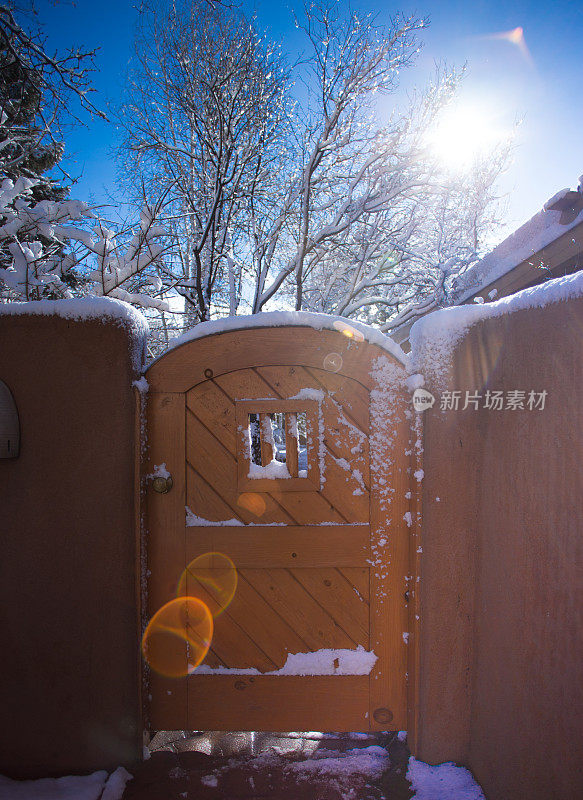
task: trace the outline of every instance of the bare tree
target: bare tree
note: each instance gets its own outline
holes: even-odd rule
[[[49,54],[40,28],[33,26],[32,32],[26,31],[17,20],[13,3],[0,3],[0,124],[4,134],[0,154],[2,171],[11,176],[34,177],[57,164],[63,150],[62,137],[64,124],[74,122],[84,124],[75,109],[105,118],[105,114],[92,103],[90,79],[95,51],[72,48],[63,53]]]
[[[415,32],[424,26],[424,21],[414,17],[394,19],[389,30],[376,27],[372,16],[361,19],[354,13],[345,14],[337,4],[306,6],[303,20],[296,24],[305,31],[310,49],[306,79],[308,100],[296,116],[295,124],[299,141],[296,150],[296,163],[289,177],[281,209],[258,250],[254,311],[260,311],[290,278],[295,286],[295,308],[305,307],[304,295],[311,276],[319,276],[346,256],[346,246],[359,223],[384,211],[404,190],[403,176],[393,169],[394,182],[387,180],[387,165],[391,156],[398,160],[401,156],[391,139],[395,132],[380,130],[374,123],[373,103],[377,95],[390,92],[397,86],[398,72],[411,62],[416,48]],[[408,187],[413,188],[409,176]]]
[[[416,17],[395,17],[387,27],[378,26],[373,15],[361,16],[327,0],[310,3],[296,22],[305,35],[308,50],[294,70],[298,90],[294,99],[281,60],[237,10],[219,11],[194,0],[184,0],[162,17],[151,10],[137,46],[139,65],[132,78],[123,149],[127,171],[157,194],[176,181],[168,218],[176,251],[162,275],[167,290],[182,295],[191,309],[190,324],[217,314],[236,314],[240,308],[254,312],[276,307],[314,310],[351,316],[387,329],[416,306],[446,304],[452,276],[477,258],[483,234],[492,225],[493,185],[508,155],[503,149],[461,180],[444,174],[426,142],[426,133],[455,93],[461,76],[456,71],[437,71],[434,82],[402,111],[381,122],[378,99],[397,90],[400,71],[411,65],[419,48],[418,35],[427,22]]]
[[[255,252],[257,261],[254,311],[261,311],[278,292],[285,292],[296,307],[354,317],[389,330],[400,311],[431,298],[434,306],[446,304],[451,277],[477,259],[483,236],[495,224],[493,184],[507,162],[508,146],[499,147],[465,176],[445,174],[427,144],[427,132],[454,96],[464,71],[438,69],[431,85],[412,99],[408,108],[383,125],[379,121],[376,99],[396,90],[399,71],[410,64],[418,47],[416,34],[427,22],[414,18],[393,20],[389,29],[377,28],[374,17],[342,12],[337,4],[310,4],[300,25],[309,41],[308,101],[295,127],[301,131],[295,168],[288,179],[282,201]]]
[[[163,15],[150,9],[143,12],[140,34],[136,43],[136,58],[122,119],[124,131],[123,149],[126,172],[140,192],[143,185],[154,196],[170,189],[164,217],[174,247],[173,257],[166,260],[163,274],[166,287],[184,297],[188,323],[207,320],[215,311],[236,315],[241,298],[245,264],[241,255],[242,217],[265,192],[282,139],[286,76],[276,52],[266,44],[238,10],[197,2],[172,4]]]

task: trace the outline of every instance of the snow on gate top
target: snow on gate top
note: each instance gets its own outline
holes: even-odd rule
[[[279,311],[277,312],[264,312],[253,315],[232,317],[201,323],[170,342],[168,350],[172,349],[199,338],[230,331],[258,328],[297,326],[310,327],[316,330],[335,330],[350,336],[351,330],[362,335],[363,340],[376,345],[390,354],[400,363],[406,366],[409,358],[402,350],[398,344],[377,329],[354,320],[332,315],[299,311]]]

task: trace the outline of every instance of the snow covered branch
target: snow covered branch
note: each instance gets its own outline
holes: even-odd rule
[[[164,248],[155,240],[167,234],[166,230],[155,222],[156,209],[144,208],[139,226],[131,235],[128,241],[118,242],[114,231],[99,220],[92,233],[81,225],[97,218],[85,202],[74,200],[32,202],[31,193],[37,181],[21,177],[15,182],[5,177],[0,186],[0,248],[9,255],[10,264],[0,269],[0,282],[8,293],[8,299],[40,299],[44,297],[72,297],[71,276],[74,270],[83,272],[86,289],[98,295],[115,297],[146,307],[168,309],[167,301],[143,293],[129,292],[123,286],[132,278],[147,271],[159,258]],[[83,249],[82,256],[65,247],[70,242],[79,243]],[[161,283],[155,275],[148,283],[156,290],[160,291]],[[93,269],[87,262],[97,262]]]

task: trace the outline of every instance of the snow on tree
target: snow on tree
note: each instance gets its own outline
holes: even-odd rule
[[[64,119],[78,119],[72,105],[74,100],[85,111],[102,116],[88,98],[92,51],[71,50],[65,55],[49,56],[39,32],[31,36],[21,27],[8,4],[0,4],[0,301],[45,299],[70,296],[81,281],[87,291],[161,309],[168,308],[165,300],[150,296],[161,288],[157,275],[147,275],[148,268],[159,258],[162,248],[157,239],[167,232],[155,221],[156,207],[145,206],[137,229],[117,234],[96,218],[86,203],[68,197],[69,189],[44,174],[57,166],[64,148],[61,138]],[[148,293],[128,291],[137,276],[150,287]],[[95,224],[93,232],[88,230],[88,224]]]
[[[183,298],[187,326],[209,319],[216,310],[232,315],[237,314],[247,278],[244,253],[248,245],[246,222],[250,210],[269,193],[284,136],[286,76],[276,52],[262,39],[238,9],[196,1],[172,4],[163,15],[157,7],[143,11],[136,46],[135,61],[121,115],[124,137],[122,152],[124,170],[139,202],[168,193],[164,216],[174,248],[160,272],[165,287]]]
[[[161,283],[157,275],[145,276],[146,271],[158,260],[164,248],[156,239],[166,235],[166,229],[156,223],[156,211],[146,207],[142,212],[139,227],[121,242],[117,241],[115,232],[98,220],[93,232],[77,224],[95,217],[85,202],[75,200],[28,202],[30,193],[35,184],[33,180],[21,177],[14,182],[6,177],[0,185],[0,242],[5,243],[13,261],[7,268],[0,268],[0,280],[12,299],[34,300],[44,297],[73,297],[72,292],[65,278],[66,273],[91,258],[92,267],[84,266],[85,280],[91,286],[91,294],[113,297],[142,306],[168,310],[167,302],[148,293],[128,291],[124,286],[130,279],[140,276],[154,292],[161,290]],[[60,251],[68,241],[78,244],[78,250]]]
[[[24,189],[29,205],[43,201],[60,201],[68,198],[68,188],[46,174],[55,171],[63,154],[62,127],[65,120],[75,116],[75,108],[79,106],[89,112],[99,114],[87,96],[90,91],[89,81],[93,52],[89,51],[71,50],[63,55],[50,56],[45,49],[40,30],[29,35],[17,21],[11,4],[1,3],[0,8],[0,169],[3,180],[10,180],[3,193],[4,207],[15,210],[14,203],[21,193],[13,191],[15,187]],[[6,268],[12,261],[16,244],[14,240],[3,240],[0,244],[0,266]],[[63,254],[63,243],[49,240],[44,234],[40,240],[45,250],[49,250],[53,258]],[[30,233],[30,225],[21,227],[19,241],[30,251],[25,234]],[[12,193],[12,205],[5,203]],[[19,259],[25,255],[17,248]]]
[[[495,222],[493,185],[508,156],[503,146],[463,177],[446,175],[427,146],[426,133],[457,90],[460,74],[438,71],[434,83],[402,112],[395,110],[388,122],[380,120],[378,99],[396,92],[401,71],[413,63],[425,21],[416,17],[395,17],[387,28],[378,26],[373,16],[362,16],[324,0],[307,5],[297,25],[304,32],[308,50],[292,71],[237,10],[215,10],[194,0],[182,0],[166,15],[151,8],[136,44],[138,63],[130,88],[123,157],[128,172],[152,193],[164,191],[178,178],[168,217],[172,226],[174,250],[160,274],[165,286],[186,298],[187,324],[217,315],[284,307],[342,314],[390,329],[401,318],[447,302],[451,279],[478,258],[482,239]],[[295,72],[299,89],[294,96],[286,73]]]

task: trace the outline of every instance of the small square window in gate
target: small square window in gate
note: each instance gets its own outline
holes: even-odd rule
[[[318,407],[316,402],[307,400],[246,400],[236,402],[237,435],[238,486],[239,492],[262,491],[312,491],[320,489]]]

